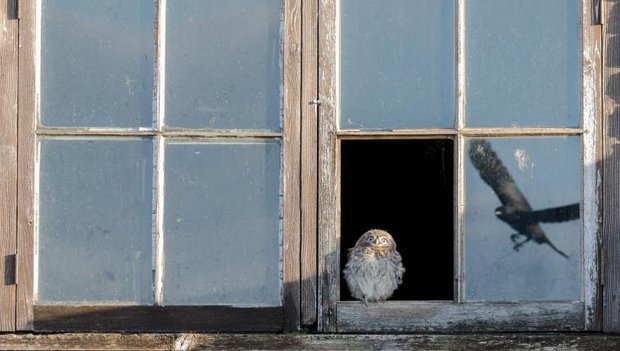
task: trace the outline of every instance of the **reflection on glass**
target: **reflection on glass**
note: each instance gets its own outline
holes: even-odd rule
[[[341,80],[340,127],[344,129],[382,129],[440,127],[453,127],[454,116],[455,42],[454,38],[455,24],[454,0],[393,0],[387,1],[365,0],[341,0],[340,5],[340,16],[341,44],[340,59]]]
[[[579,300],[581,293],[581,223],[579,219],[580,183],[580,146],[578,136],[567,138],[473,139],[467,142],[468,160],[466,167],[465,243],[466,299],[471,300]]]
[[[38,303],[99,303],[103,302],[148,304],[152,302],[151,256],[152,238],[152,141],[139,139],[123,140],[43,139],[41,143],[39,197]]]
[[[63,127],[149,127],[152,123],[154,28],[154,2],[150,0],[46,0],[42,2],[41,95],[41,119],[43,125]]]
[[[554,127],[578,127],[580,114],[580,85],[581,68],[580,64],[581,0],[467,0],[466,5],[466,104],[467,126],[474,127],[547,126]]]
[[[211,305],[224,304],[240,306],[279,306],[281,282],[280,274],[279,197],[280,167],[280,144],[276,142],[247,142],[235,143],[215,142],[209,143],[171,142],[166,145],[166,168],[164,237],[165,255],[164,300],[167,305]]]
[[[173,127],[224,129],[255,129],[280,130],[280,103],[281,65],[280,31],[282,11],[282,0],[247,1],[243,0],[176,0],[167,2],[166,97],[166,125]]]

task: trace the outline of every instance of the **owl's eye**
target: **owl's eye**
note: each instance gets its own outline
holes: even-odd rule
[[[381,238],[380,242],[381,240],[381,244],[382,242],[383,244],[387,243],[387,239],[385,238]]]
[[[372,236],[368,236],[366,240],[369,242],[370,242],[374,241],[374,237]]]

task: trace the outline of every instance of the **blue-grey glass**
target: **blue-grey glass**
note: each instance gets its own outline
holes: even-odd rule
[[[42,4],[41,93],[41,121],[45,126],[64,127],[151,127],[153,117],[153,106],[154,0],[44,0]]]
[[[281,74],[281,24],[283,0],[248,1],[244,0],[175,0],[167,2],[166,80],[166,125],[172,127],[216,129],[243,129],[280,130]]]
[[[41,144],[39,198],[39,218],[38,303],[46,304],[65,303],[115,303],[148,304],[153,302],[151,258],[152,254],[152,210],[153,146],[151,141],[146,139],[42,139]]]
[[[580,137],[559,138],[471,139],[466,144],[467,159],[466,164],[465,248],[465,296],[467,300],[579,300],[581,296],[582,275],[581,268],[581,232],[582,222],[579,217],[580,199]]]
[[[455,5],[453,0],[391,0],[387,1],[365,0],[342,0],[340,4],[341,28],[340,59],[341,80],[340,85],[340,128],[345,129],[396,129],[436,127],[453,127],[455,115],[455,38]]]
[[[170,142],[166,145],[164,242],[165,249],[164,302],[168,305],[224,305],[247,306],[281,306],[280,292],[281,288],[280,259],[281,248],[280,225],[280,144],[276,142],[212,142],[208,143]]]
[[[504,127],[521,126],[578,127],[580,122],[581,52],[581,0],[467,0],[466,8],[466,124],[471,127]]]

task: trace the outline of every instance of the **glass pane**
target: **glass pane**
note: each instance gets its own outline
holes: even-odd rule
[[[453,0],[391,0],[387,1],[365,0],[342,0],[340,7],[341,50],[340,55],[341,82],[340,127],[344,129],[380,129],[442,127],[453,127],[455,94],[454,90],[455,80],[455,5]]]
[[[43,139],[41,143],[39,197],[38,303],[128,303],[149,304],[153,301],[151,259],[152,237],[152,168],[153,146],[151,141],[144,139],[119,140]]]
[[[42,4],[41,113],[42,124],[50,126],[127,127],[148,127],[152,124],[154,28],[154,0],[44,0]]]
[[[234,143],[216,142],[209,143],[171,142],[166,145],[165,228],[165,259],[164,302],[169,305],[209,305],[224,304],[240,306],[279,306],[281,285],[280,268],[280,146],[278,142],[257,142]]]
[[[486,139],[474,139],[467,142],[465,233],[465,294],[467,300],[579,300],[581,296],[581,224],[579,207],[580,199],[580,139],[576,137],[562,138]]]
[[[581,99],[580,91],[581,79],[580,52],[581,0],[467,0],[466,5],[466,92],[467,100],[466,111],[468,127],[544,126],[555,127],[579,127]]]
[[[243,0],[176,0],[167,2],[166,97],[166,125],[174,127],[221,129],[253,129],[280,130],[281,45],[280,40],[282,9],[282,0],[247,1]]]

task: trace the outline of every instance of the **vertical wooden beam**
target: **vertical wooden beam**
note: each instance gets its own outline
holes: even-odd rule
[[[453,212],[454,220],[454,289],[454,298],[456,302],[461,303],[465,301],[465,271],[464,248],[464,217],[465,195],[464,168],[465,152],[464,147],[465,143],[465,139],[462,134],[458,134],[454,139],[454,160],[453,164],[454,168],[453,176],[456,181],[453,194],[456,205]],[[456,108],[455,121],[455,130],[462,131],[465,127],[466,76],[465,71],[465,0],[456,0],[454,4],[456,6],[455,11],[456,75],[456,91],[455,104]]]
[[[302,237],[301,242],[301,307],[302,325],[310,325],[316,322],[317,306],[317,217],[318,188],[317,169],[318,156],[317,152],[318,132],[318,107],[320,103],[318,99],[318,54],[317,50],[318,40],[318,0],[303,0],[302,21],[302,78],[301,111],[301,228]]]
[[[591,1],[584,1],[582,9],[582,33],[583,52],[582,67],[582,127],[585,131],[582,137],[583,147],[584,170],[583,175],[584,203],[582,215],[584,226],[583,251],[584,277],[583,299],[585,304],[584,313],[585,329],[591,331],[600,331],[602,327],[600,291],[600,256],[599,252],[600,246],[601,198],[601,176],[602,138],[600,120],[602,113],[601,98],[602,94],[601,83],[602,60],[601,53],[601,26],[596,23],[595,10]]]
[[[0,0],[0,121],[0,331],[15,331],[15,301],[16,295],[15,278],[16,228],[17,173],[17,103],[18,31],[16,0]]]
[[[603,251],[602,255],[603,305],[603,332],[620,333],[620,218],[619,214],[620,202],[620,63],[620,0],[607,0],[603,2],[604,7],[603,20],[604,27],[603,74],[604,95],[603,102],[603,129],[605,134],[603,138],[603,220],[602,243]]]
[[[17,274],[18,284],[17,289],[16,330],[33,330],[33,272],[34,242],[34,177],[35,155],[35,113],[36,109],[35,74],[36,70],[35,59],[36,37],[36,0],[19,0],[19,59],[18,124],[18,181],[17,212]]]
[[[337,60],[338,37],[337,32],[337,0],[319,0],[319,42],[318,46],[319,58],[319,99],[321,103],[319,107],[319,142],[318,147],[319,159],[318,163],[319,193],[318,223],[319,239],[319,267],[318,271],[319,279],[318,314],[317,318],[319,330],[327,332],[336,332],[336,303],[339,298],[339,249],[340,235],[338,221],[339,181],[337,177],[337,142],[336,138],[337,126]]]
[[[301,11],[302,7],[301,0],[284,0],[284,43],[283,47],[284,63],[284,79],[283,84],[284,94],[283,121],[284,125],[283,149],[284,167],[283,260],[284,330],[294,330],[300,327],[300,228],[300,148],[300,104],[301,82]]]

